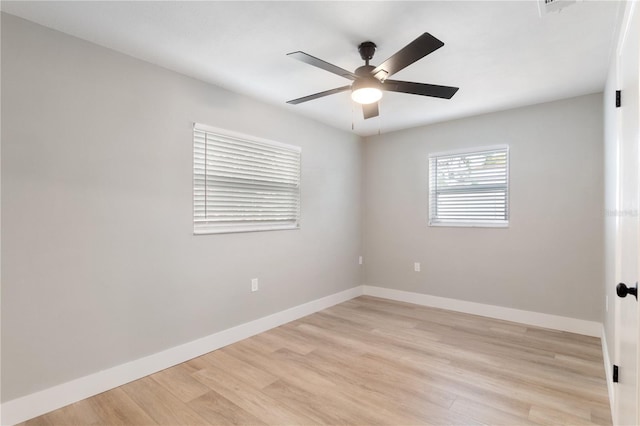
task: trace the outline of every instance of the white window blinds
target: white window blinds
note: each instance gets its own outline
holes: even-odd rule
[[[429,155],[430,200],[429,225],[466,226],[508,226],[508,146],[501,146],[470,151],[433,154]]]
[[[268,141],[213,128],[199,124],[194,124],[194,211],[194,234],[290,229],[299,228],[300,204],[300,169],[301,151],[299,147]]]

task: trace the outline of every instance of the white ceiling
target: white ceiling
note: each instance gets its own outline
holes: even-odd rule
[[[449,1],[269,2],[113,2],[1,1],[3,11],[231,90],[251,96],[341,129],[367,135],[520,106],[597,92],[604,87],[620,5],[617,1],[580,1],[559,12],[539,17],[537,1]],[[352,71],[363,64],[357,51],[359,42],[370,40],[379,45],[372,64],[377,65],[424,32],[428,32],[444,42],[445,46],[395,75],[394,79],[461,87],[451,101],[386,91],[380,105],[380,116],[364,121],[360,110],[345,92],[298,105],[286,105],[287,100],[345,85],[350,81],[284,56],[289,52],[300,50]]]

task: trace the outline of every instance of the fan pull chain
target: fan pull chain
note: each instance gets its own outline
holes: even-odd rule
[[[355,129],[354,124],[355,119],[354,121],[354,113],[355,115],[354,108],[354,104],[355,103],[351,102],[352,110],[352,131],[356,130]]]

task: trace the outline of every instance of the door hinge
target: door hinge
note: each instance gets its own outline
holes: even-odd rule
[[[617,365],[613,365],[613,372],[612,376],[613,380],[614,383],[618,383],[619,372],[619,368]]]
[[[621,107],[621,90],[616,90],[616,98],[615,100],[616,104],[616,108]]]

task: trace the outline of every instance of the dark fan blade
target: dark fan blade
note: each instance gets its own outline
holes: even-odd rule
[[[322,69],[351,80],[355,80],[357,76],[351,72],[334,65],[312,56],[300,51],[287,54],[289,56],[293,58],[308,64]]]
[[[325,91],[310,95],[300,98],[288,101],[286,102],[289,104],[297,104],[316,99],[326,96],[342,92],[351,89],[351,86],[348,85],[341,87]]]
[[[364,119],[366,119],[378,116],[379,114],[378,102],[374,102],[376,103],[366,104],[362,104]]]
[[[435,85],[411,82],[391,80],[386,80],[381,86],[382,89],[388,91],[399,92],[418,95],[449,99],[460,89],[455,87]]]
[[[382,81],[434,51],[443,46],[443,42],[437,39],[428,33],[424,33],[399,51],[373,70],[371,74]]]

